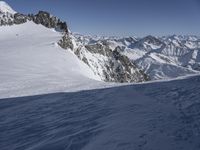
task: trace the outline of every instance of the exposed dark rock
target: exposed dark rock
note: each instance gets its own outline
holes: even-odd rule
[[[56,30],[60,30],[64,32],[68,33],[68,28],[66,22],[62,22],[61,20],[56,17],[51,15],[47,12],[43,11],[39,11],[38,14],[34,15],[30,14],[31,15],[28,15],[30,19],[36,23],[37,24],[41,24],[48,28],[55,28]]]
[[[37,24],[41,24],[46,27],[49,28],[53,28],[59,31],[63,32],[68,33],[68,28],[66,22],[62,22],[61,20],[54,16],[53,16],[47,12],[43,11],[39,11],[38,14],[34,15],[32,14],[26,15],[18,13],[12,14],[6,13],[0,16],[0,25],[9,25],[18,24],[22,24],[28,21],[32,21],[36,23]]]
[[[99,42],[95,44],[93,44],[82,46],[76,49],[73,49],[73,45],[71,41],[71,38],[67,35],[69,34],[65,34],[61,40],[60,39],[59,44],[62,48],[67,49],[71,49],[77,56],[77,57],[90,67],[93,71],[101,77],[101,79],[107,82],[141,82],[149,80],[149,79],[145,73],[137,68],[133,62],[131,62],[129,58],[121,54],[122,49],[119,47],[117,47],[112,51],[106,43],[107,42]],[[87,53],[91,53],[89,57]],[[99,69],[101,70],[103,71],[99,71]]]
[[[5,25],[13,25],[14,21],[13,23],[14,15],[9,13],[5,13],[1,12],[0,15],[0,26]]]
[[[14,14],[14,24],[21,24],[27,22],[28,18],[28,16],[18,13]]]
[[[120,51],[121,50],[120,47],[116,47],[114,51],[112,53],[112,58],[110,67],[111,67],[112,74],[113,79],[109,79],[112,81],[114,79],[115,82],[140,82],[149,80],[148,76],[142,71],[138,69],[134,63],[130,61],[131,60],[127,57],[121,54]]]
[[[62,38],[58,43],[61,47],[65,49],[69,49],[73,50],[74,48],[73,44],[71,39],[67,33],[65,33],[65,34]]]

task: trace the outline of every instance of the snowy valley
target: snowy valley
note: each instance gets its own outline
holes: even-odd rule
[[[65,22],[45,11],[41,11],[36,14],[21,14],[12,9],[6,2],[0,1],[0,150],[7,150],[200,150],[200,91],[200,37],[196,36],[176,36],[178,35],[160,37],[148,36],[143,38],[133,37],[100,37],[88,36],[72,33]]]

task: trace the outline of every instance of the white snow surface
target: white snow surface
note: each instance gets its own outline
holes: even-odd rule
[[[0,1],[0,13],[7,13],[14,14],[17,12],[11,8],[6,2],[2,1]]]
[[[80,90],[107,86],[102,82],[96,80],[100,80],[91,70],[86,64],[81,61],[69,50],[63,50],[56,44],[59,39],[61,39],[61,34],[51,29],[46,28],[41,25],[37,25],[32,22],[28,22],[20,25],[4,26],[0,27],[0,85],[0,98],[7,97],[11,97],[40,94],[65,91],[75,91]]]

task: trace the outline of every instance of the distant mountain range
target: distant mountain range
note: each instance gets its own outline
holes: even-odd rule
[[[197,36],[176,36],[178,35],[160,37],[148,36],[143,38],[129,37],[124,37],[120,38],[116,37],[100,37],[86,36],[73,33],[68,30],[67,24],[56,17],[47,12],[43,11],[38,12],[36,15],[30,14],[27,15],[18,13],[12,9],[9,5],[1,1],[0,4],[0,25],[2,26],[22,24],[31,21],[37,24],[41,24],[46,27],[55,29],[55,31],[63,33],[63,37],[58,43],[62,48],[71,51],[81,60],[90,67],[94,74],[104,81],[113,82],[142,82],[150,80],[165,79],[169,79],[192,74],[196,74],[200,72],[200,38]]]
[[[196,36],[177,36],[177,35],[161,37],[148,36],[143,38],[131,37],[103,37],[82,35],[71,32],[65,22],[45,11],[40,11],[36,14],[19,14],[4,2],[0,1],[0,150],[200,150],[200,78],[199,74],[200,70],[200,38]],[[137,84],[134,82],[146,82]]]

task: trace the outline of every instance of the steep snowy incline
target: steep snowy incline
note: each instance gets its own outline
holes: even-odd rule
[[[6,99],[0,99],[0,146],[1,150],[199,150],[200,148],[200,91],[200,76],[196,76],[188,79],[153,83],[127,86],[104,89],[98,89],[86,91],[67,93],[59,93],[43,95]]]
[[[81,61],[73,54],[68,50],[61,49],[56,43],[58,42],[62,35],[59,33],[45,27],[41,25],[37,25],[31,21],[21,25],[5,26],[0,27],[0,93],[0,97],[4,97],[28,95],[47,93],[59,91],[71,91],[92,88],[95,82],[95,89],[98,85],[102,85],[104,83],[95,81],[94,79],[98,80],[98,77],[95,76],[88,66]]]

